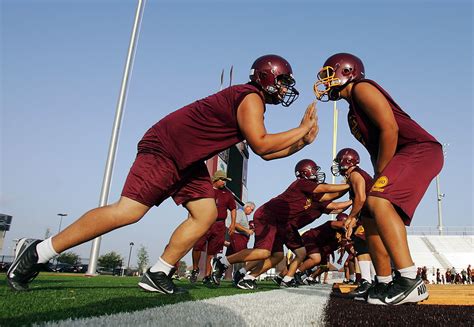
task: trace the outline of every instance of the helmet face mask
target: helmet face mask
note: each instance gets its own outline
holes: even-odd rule
[[[365,77],[365,70],[362,61],[357,57],[351,54],[345,53],[338,53],[328,58],[324,64],[323,68],[319,72],[317,76],[317,80],[313,87],[314,92],[318,100],[323,102],[332,101],[336,101],[341,99],[340,93],[345,86],[351,82],[361,79]]]
[[[317,166],[315,162],[309,159],[304,159],[300,161],[299,161],[295,167],[295,176],[299,179],[305,179],[314,180],[321,184],[325,182],[325,173],[320,171],[321,167]]]
[[[360,158],[356,150],[349,148],[344,148],[337,153],[336,157],[333,161],[334,163],[331,167],[331,173],[335,176],[343,175],[352,167],[357,166],[360,162]]]
[[[299,93],[294,86],[296,83],[292,73],[292,69],[289,63],[282,57],[275,55],[266,55],[257,59],[252,66],[249,77],[252,82],[260,86],[265,96],[266,103],[275,104],[281,104],[285,107],[289,106],[298,98]]]

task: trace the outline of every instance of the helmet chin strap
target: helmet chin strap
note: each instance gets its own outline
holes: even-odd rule
[[[328,96],[329,100],[333,101],[337,101],[341,99],[340,90],[336,88],[331,88],[328,93]]]

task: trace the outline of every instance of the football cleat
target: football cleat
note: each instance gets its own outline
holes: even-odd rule
[[[15,251],[15,258],[7,272],[7,282],[11,289],[15,291],[28,291],[28,285],[38,274],[42,264],[38,264],[38,255],[36,249],[37,244],[39,244],[42,240],[22,238],[17,244]]]
[[[173,282],[171,277],[165,273],[161,271],[156,272],[152,272],[148,269],[138,284],[140,288],[150,292],[158,292],[164,294],[174,294],[178,295],[187,294],[188,292],[187,290],[182,288],[178,288]]]

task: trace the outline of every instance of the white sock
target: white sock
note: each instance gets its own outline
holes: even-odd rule
[[[169,274],[171,270],[174,266],[166,262],[160,257],[159,257],[158,261],[150,268],[150,272],[156,272],[160,271],[166,273],[164,274]]]
[[[356,275],[355,274],[351,274],[350,277],[350,281],[355,281],[356,279]]]
[[[230,264],[226,256],[224,255],[219,258],[220,262],[224,264],[226,266],[230,266]]]
[[[247,273],[247,269],[246,271],[245,267],[241,268],[239,271],[240,273],[245,275]]]
[[[384,276],[380,276],[376,275],[378,283],[383,283],[387,284],[391,282],[393,280],[392,275]]]
[[[361,273],[361,278],[369,282],[370,284],[371,280],[370,267],[371,261],[359,261],[359,265]]]
[[[247,275],[242,279],[247,280],[254,280],[257,278],[249,274]]]
[[[38,263],[47,263],[49,260],[58,255],[58,254],[54,249],[52,245],[52,237],[51,237],[47,239],[38,244],[37,243],[36,249],[38,256]]]
[[[374,281],[375,279],[376,273],[375,268],[372,261],[369,262],[371,263],[370,266],[371,280]]]
[[[415,279],[417,274],[417,269],[414,265],[402,269],[398,269],[399,273],[400,271],[401,276],[406,278]]]
[[[293,277],[287,276],[286,276],[282,279],[284,280],[282,281],[286,283],[291,281],[292,279],[293,281]]]

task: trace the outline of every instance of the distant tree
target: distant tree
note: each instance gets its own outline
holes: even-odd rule
[[[45,232],[44,239],[48,239],[51,235],[51,231],[49,227],[48,227]]]
[[[178,269],[178,273],[177,271],[179,277],[182,277],[186,275],[187,265],[185,261],[184,260],[180,260],[182,261],[179,261]]]
[[[140,247],[137,252],[137,258],[138,270],[140,274],[144,273],[149,263],[149,257],[148,253],[146,249],[143,245],[140,245]]]
[[[81,259],[80,259],[79,255],[73,252],[64,252],[57,257],[57,262],[65,263],[73,265],[76,265],[81,263]]]
[[[98,265],[108,269],[113,269],[117,267],[122,265],[123,259],[119,254],[114,251],[113,251],[103,255],[98,258]]]

